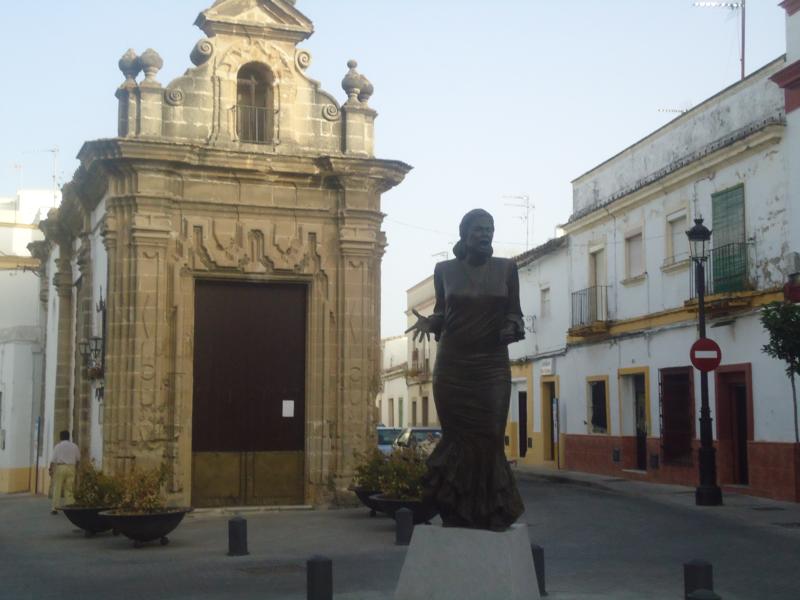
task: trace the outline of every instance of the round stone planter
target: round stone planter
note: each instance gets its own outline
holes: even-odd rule
[[[421,500],[404,500],[389,498],[381,494],[375,494],[369,498],[378,506],[377,510],[386,514],[394,518],[396,511],[402,508],[406,508],[412,511],[413,519],[414,524],[427,523],[438,514],[438,510],[432,502],[424,502]]]
[[[372,496],[380,494],[380,490],[370,490],[366,488],[358,487],[353,487],[352,490],[363,505],[370,509],[370,517],[375,517],[377,512],[381,512],[378,507],[377,503],[371,499]]]
[[[110,507],[84,507],[71,505],[73,506],[64,506],[60,509],[72,523],[84,531],[86,537],[91,537],[98,533],[104,532],[112,529],[112,525],[110,521],[107,517],[99,514],[104,511],[108,511]]]
[[[101,515],[109,519],[111,526],[133,541],[136,548],[146,542],[159,540],[162,546],[170,543],[167,535],[177,527],[187,513],[192,511],[192,508],[173,508],[157,513],[127,513],[117,510],[104,511]]]

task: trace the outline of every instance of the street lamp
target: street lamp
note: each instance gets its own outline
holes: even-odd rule
[[[79,353],[82,357],[90,379],[96,379],[102,377],[103,367],[103,348],[104,342],[102,337],[92,336],[88,340],[84,339],[80,340],[78,344]]]
[[[701,370],[701,414],[700,418],[701,440],[701,446],[699,452],[699,467],[700,483],[695,492],[696,504],[702,506],[717,506],[722,504],[722,495],[721,490],[717,484],[716,469],[716,452],[713,444],[712,425],[710,414],[708,391],[708,375],[706,371]],[[709,244],[712,232],[704,226],[702,218],[697,218],[693,227],[686,232],[688,237],[691,257],[695,264],[695,281],[698,299],[699,337],[706,338],[705,312],[704,300],[705,292],[705,263],[708,258],[710,249]]]

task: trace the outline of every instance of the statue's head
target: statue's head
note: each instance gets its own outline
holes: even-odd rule
[[[494,232],[494,223],[492,215],[483,209],[473,209],[464,215],[459,226],[460,241],[453,248],[454,255],[459,259],[464,259],[469,254],[479,257],[490,257],[493,252],[492,243]]]

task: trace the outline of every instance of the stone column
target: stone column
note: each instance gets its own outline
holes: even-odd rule
[[[71,264],[72,258],[71,239],[61,239],[59,243],[59,257],[56,261],[57,271],[53,279],[53,284],[59,297],[58,322],[57,357],[53,427],[54,443],[58,443],[60,431],[70,429],[70,405],[72,382],[72,368],[74,352],[73,341],[73,277]]]
[[[88,233],[85,228],[81,238],[81,246],[77,258],[77,262],[81,275],[80,286],[77,290],[75,315],[76,321],[76,341],[87,340],[93,335],[92,327],[93,319],[92,266],[91,245]],[[88,377],[88,368],[79,352],[75,352],[74,379],[73,430],[73,441],[80,446],[83,455],[88,457],[90,450],[91,388]]]
[[[171,219],[163,200],[138,197],[136,201],[136,208],[131,227],[131,277],[136,287],[131,292],[133,304],[128,311],[132,318],[128,331],[134,353],[129,357],[127,382],[122,392],[131,408],[131,439],[138,461],[154,466],[165,460],[174,461],[175,401],[172,383],[174,356],[172,305],[169,300],[172,283],[168,246],[172,230]]]
[[[127,400],[124,396],[128,374],[128,362],[135,349],[131,348],[129,330],[132,319],[129,315],[131,303],[131,289],[136,290],[130,274],[129,226],[132,209],[130,200],[114,198],[108,201],[103,237],[108,259],[108,279],[106,297],[107,314],[105,386],[103,437],[103,468],[112,472],[120,473],[126,471],[133,459],[130,441],[130,413]]]
[[[340,211],[340,264],[338,281],[340,302],[339,315],[340,392],[338,441],[337,490],[344,490],[350,484],[357,459],[356,453],[362,453],[375,443],[375,416],[373,406],[379,385],[380,323],[380,266],[383,249],[383,236],[380,230],[382,215],[377,211],[349,207],[377,205],[377,195],[370,191],[364,182],[349,178],[344,194],[346,208]]]

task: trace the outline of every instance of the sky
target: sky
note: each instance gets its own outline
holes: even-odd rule
[[[739,80],[740,13],[724,8],[697,8],[688,0],[297,0],[296,6],[314,22],[315,34],[300,46],[313,53],[308,73],[343,103],[341,82],[351,58],[376,87],[370,105],[377,110],[376,156],[403,161],[415,167],[403,183],[383,196],[384,227],[389,242],[382,269],[382,337],[401,334],[406,325],[406,290],[431,274],[434,265],[455,244],[460,217],[471,208],[483,207],[495,216],[497,254],[511,256],[548,240],[572,212],[571,181],[677,116],[672,110],[689,108]],[[59,148],[55,174],[59,184],[69,181],[78,165],[75,157],[84,141],[115,136],[117,103],[114,92],[123,79],[116,62],[128,48],[157,50],[166,63],[157,78],[164,86],[191,66],[188,53],[203,35],[192,23],[213,0],[41,0],[4,6],[5,33],[0,38],[0,55],[5,56],[0,94],[0,196],[11,196],[19,188],[45,188],[53,186],[53,148]],[[777,0],[747,1],[746,67],[749,74],[785,52],[785,18]],[[526,233],[524,198],[532,205]]]

